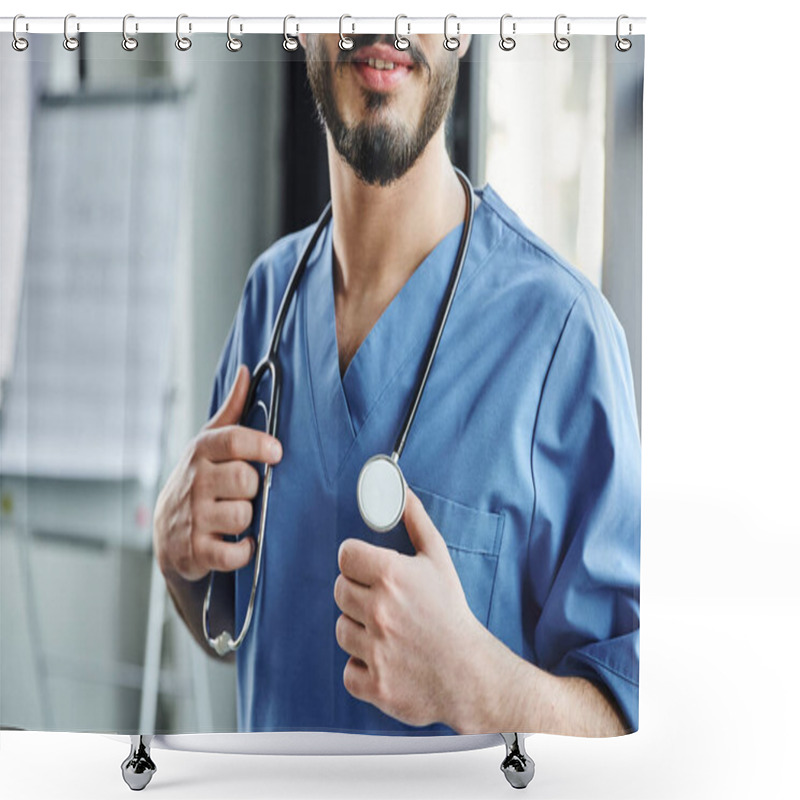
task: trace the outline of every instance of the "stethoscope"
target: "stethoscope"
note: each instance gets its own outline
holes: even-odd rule
[[[377,454],[368,459],[361,469],[356,489],[358,509],[366,525],[376,532],[388,532],[398,524],[406,507],[407,485],[398,462],[403,450],[420,402],[458,285],[468,248],[474,215],[474,195],[472,185],[464,173],[454,168],[466,194],[467,204],[462,234],[450,279],[446,299],[440,310],[437,328],[428,345],[427,358],[413,401],[408,410],[391,455]],[[272,332],[268,351],[257,366],[253,374],[240,423],[244,422],[255,405],[264,413],[266,433],[276,437],[282,371],[276,354],[288,308],[297,291],[311,254],[332,216],[332,204],[328,203],[295,267],[283,296]],[[252,587],[243,627],[236,638],[226,630],[212,638],[209,633],[208,618],[213,582],[213,573],[209,582],[203,605],[203,629],[208,645],[221,656],[237,650],[243,642],[251,623],[261,566],[268,501],[272,477],[272,466],[266,463],[262,489],[262,499]],[[268,371],[272,377],[269,408],[255,395],[261,380]]]

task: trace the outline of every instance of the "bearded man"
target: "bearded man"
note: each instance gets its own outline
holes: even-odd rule
[[[466,44],[448,52],[437,36],[410,36],[411,47],[399,52],[387,36],[356,35],[353,50],[340,50],[336,35],[303,35],[308,75],[327,140],[332,209],[287,312],[277,352],[283,380],[277,439],[264,432],[263,415],[241,420],[252,372],[267,350],[280,302],[311,228],[277,241],[253,263],[216,373],[209,421],[189,446],[159,496],[155,517],[155,552],[176,606],[201,646],[209,649],[202,621],[203,597],[215,574],[209,629],[242,630],[253,579],[260,473],[251,462],[273,467],[260,580],[248,635],[236,655],[239,728],[243,731],[317,730],[406,735],[517,731],[609,736],[637,729],[640,451],[629,356],[621,327],[600,292],[526,228],[489,185],[476,192],[473,227],[463,271],[401,461],[409,489],[402,523],[388,533],[375,533],[363,523],[355,503],[359,471],[369,456],[389,451],[420,381],[461,241],[468,197],[445,149],[445,126]],[[257,392],[269,404],[269,380]]]

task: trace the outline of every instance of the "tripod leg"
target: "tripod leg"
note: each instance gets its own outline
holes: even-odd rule
[[[133,790],[138,791],[144,789],[149,783],[156,770],[156,766],[150,756],[150,744],[152,740],[152,735],[131,735],[131,750],[129,755],[121,765],[122,775],[127,785]]]
[[[501,769],[510,785],[515,788],[522,789],[526,787],[534,777],[535,767],[533,760],[526,754],[523,735],[516,733],[502,733],[506,748],[506,756],[501,765]]]

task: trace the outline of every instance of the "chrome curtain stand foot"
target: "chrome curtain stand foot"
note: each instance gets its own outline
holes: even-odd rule
[[[150,745],[153,735],[130,735],[131,743],[130,755],[123,761],[121,767],[123,779],[132,790],[137,791],[144,789],[149,783],[157,768],[150,756]]]
[[[500,767],[510,785],[517,789],[524,789],[534,777],[535,769],[535,764],[525,751],[523,735],[517,733],[502,733],[506,748],[506,756]]]

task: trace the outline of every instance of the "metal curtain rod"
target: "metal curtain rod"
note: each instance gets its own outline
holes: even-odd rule
[[[615,34],[618,20],[614,17],[572,17],[560,15],[564,29],[569,24],[569,35]],[[541,34],[553,34],[554,17],[517,17],[505,15],[505,30],[512,35]],[[284,34],[284,17],[236,17],[233,29],[237,34]],[[455,34],[498,34],[500,17],[460,17],[454,15],[449,19],[450,30]],[[358,17],[346,15],[344,33],[395,33],[396,17]],[[122,17],[84,17],[70,15],[70,31],[76,33],[122,32]],[[299,17],[292,17],[290,33],[340,33],[340,17]],[[50,17],[20,16],[17,23],[17,34],[34,33],[64,33],[65,17]],[[174,33],[176,29],[176,17],[142,17],[130,16],[127,25],[128,33]],[[209,33],[226,33],[228,29],[228,17],[196,17],[182,14],[181,28],[186,34]],[[402,17],[402,33],[442,34],[444,17]],[[630,17],[625,19],[625,35],[639,35],[644,33],[645,17]],[[0,17],[0,32],[11,33],[13,29],[13,17]]]

